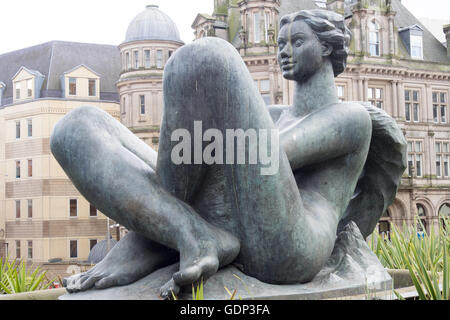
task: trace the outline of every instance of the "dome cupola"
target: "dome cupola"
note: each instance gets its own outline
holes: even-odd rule
[[[171,18],[159,9],[158,5],[148,5],[144,11],[139,14],[132,20],[127,29],[125,43],[134,41],[149,40],[162,40],[178,42],[184,44],[180,37],[179,32],[177,27]]]

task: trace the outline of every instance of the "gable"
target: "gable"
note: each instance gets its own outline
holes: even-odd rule
[[[15,82],[30,79],[35,77],[35,73],[31,71],[24,67],[21,67],[17,73],[13,76],[12,81],[13,82]]]
[[[85,78],[100,79],[99,75],[89,68],[83,65],[80,65],[70,70],[65,72],[64,75],[67,77],[81,78]]]

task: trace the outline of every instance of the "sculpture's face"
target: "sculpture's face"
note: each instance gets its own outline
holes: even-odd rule
[[[301,20],[298,20],[291,23],[284,25],[280,31],[278,41],[278,61],[284,77],[289,80],[293,80],[302,82],[306,80],[311,76],[319,69],[323,62],[323,46],[312,29],[310,28],[308,24]]]

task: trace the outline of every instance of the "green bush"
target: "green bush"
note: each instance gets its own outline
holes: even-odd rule
[[[53,281],[49,281],[46,277],[46,271],[42,271],[40,267],[33,268],[33,266],[28,268],[24,260],[14,260],[10,262],[8,258],[4,258],[0,258],[0,294],[10,294],[34,291],[47,289],[51,286]]]
[[[421,300],[449,300],[450,272],[450,248],[449,225],[448,220],[444,220],[440,226],[438,232],[432,229],[429,234],[425,230],[423,236],[418,236],[417,222],[408,227],[405,223],[400,231],[395,225],[391,224],[390,240],[386,235],[380,235],[377,231],[372,235],[369,244],[381,262],[386,268],[393,269],[407,269]],[[422,230],[426,229],[422,225]]]

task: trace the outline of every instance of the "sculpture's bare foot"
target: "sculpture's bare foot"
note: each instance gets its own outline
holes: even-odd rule
[[[115,286],[120,286],[130,284],[147,275],[158,268],[165,266],[176,261],[177,253],[159,245],[135,233],[130,232],[115,246],[111,250],[106,257],[91,269],[89,271],[64,279],[64,285],[68,292],[73,292],[84,291],[94,287],[98,289],[103,289]]]
[[[179,292],[181,287],[197,283],[201,281],[205,282],[210,277],[216,273],[220,267],[230,264],[237,256],[240,250],[240,244],[238,239],[229,233],[220,229],[214,228],[211,238],[206,237],[198,241],[191,239],[190,243],[186,243],[184,248],[180,249],[180,270],[173,275],[172,279],[163,286],[160,290],[161,299],[170,299]]]

